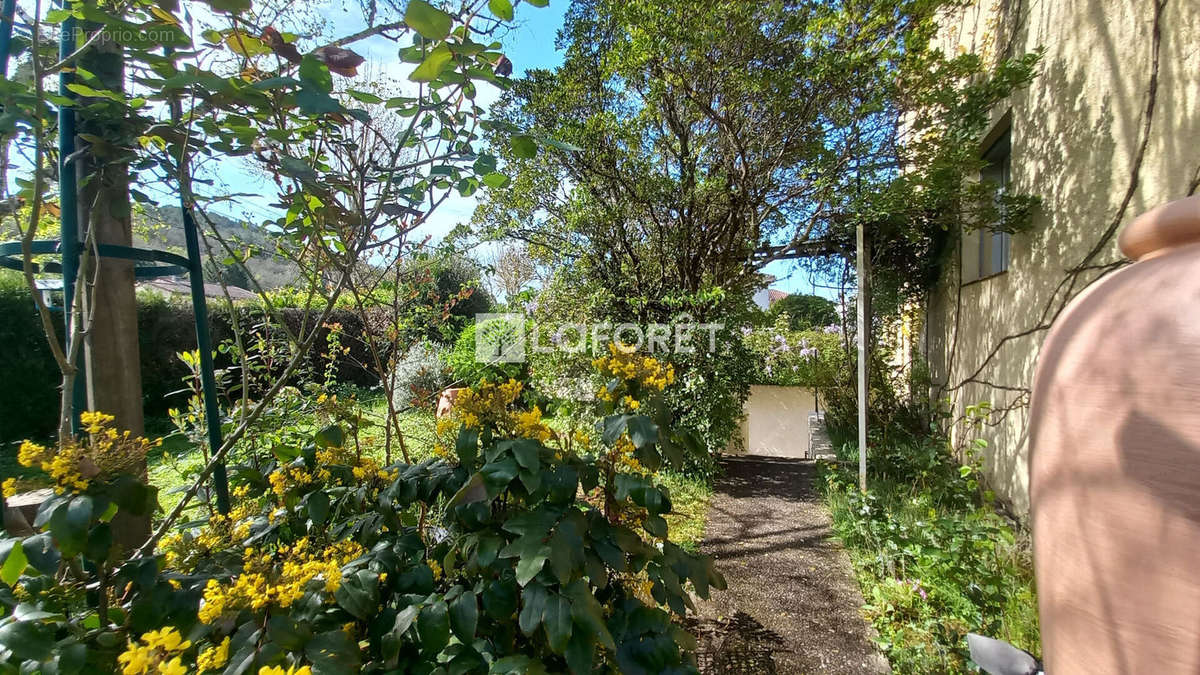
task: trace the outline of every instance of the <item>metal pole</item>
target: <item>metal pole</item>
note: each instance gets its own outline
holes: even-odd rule
[[[75,163],[67,163],[75,152],[76,120],[73,108],[59,105],[58,114],[59,129],[58,142],[59,158],[60,238],[64,303],[64,348],[67,354],[71,353],[70,342],[74,334],[74,300],[79,260],[79,230],[77,182]],[[86,405],[86,368],[82,358],[75,364],[77,368],[70,419],[73,432],[78,433],[79,428],[78,415]],[[75,50],[76,20],[69,16],[61,26],[59,60],[68,58]],[[62,69],[59,76],[59,95],[69,98],[73,96],[67,87],[74,78],[69,69]],[[63,0],[61,6],[65,9],[71,8],[68,0]]]
[[[859,484],[862,491],[866,491],[867,417],[868,392],[867,387],[867,353],[866,296],[867,290],[864,255],[864,226],[860,223],[856,226],[856,268],[858,284],[857,303],[858,405]]]
[[[200,370],[208,439],[212,452],[216,452],[222,445],[221,422],[214,371],[214,366],[204,286],[203,271],[197,231],[191,207],[184,186],[186,175],[185,160],[187,148],[182,148],[179,171],[180,191],[180,205],[188,259],[191,296],[200,362]],[[224,463],[217,463],[212,474],[212,486],[218,511],[226,515],[230,509],[227,469]],[[178,99],[172,99],[171,106],[173,122],[177,125],[181,122],[182,111]]]
[[[181,195],[182,216],[189,262],[189,277],[198,348],[208,438],[211,450],[215,453],[222,445],[220,409],[218,404],[210,333],[204,289],[203,272],[195,223],[185,197]],[[217,463],[212,474],[212,483],[218,511],[226,515],[230,508],[227,472],[224,463]]]
[[[0,76],[7,80],[7,70],[11,45],[11,36],[15,11],[15,0],[3,0],[3,4],[0,10]],[[6,513],[6,501],[2,493],[0,493],[0,518]],[[2,522],[0,522],[0,530],[3,530]],[[6,193],[8,186],[3,186]]]
[[[11,45],[11,37],[15,12],[15,0],[3,0],[2,8],[0,8],[0,77],[7,79],[7,70]]]

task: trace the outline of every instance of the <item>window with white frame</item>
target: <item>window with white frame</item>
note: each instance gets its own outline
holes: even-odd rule
[[[1011,233],[996,231],[984,227],[968,233],[963,237],[963,281],[972,281],[1008,271],[1011,251]],[[980,181],[994,186],[997,199],[1008,189],[1011,177],[1011,133],[1006,130],[988,149],[982,156],[986,163],[980,173]]]

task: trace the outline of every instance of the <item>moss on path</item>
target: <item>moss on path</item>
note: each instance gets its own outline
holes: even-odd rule
[[[872,640],[873,631],[858,611],[863,603],[848,556],[831,537],[831,518],[813,483],[817,472],[813,461],[767,457],[741,456],[724,459],[725,475],[716,484],[702,550],[714,557],[730,588],[699,604],[699,615],[692,627],[701,642],[700,665],[704,673],[890,673],[890,668]]]

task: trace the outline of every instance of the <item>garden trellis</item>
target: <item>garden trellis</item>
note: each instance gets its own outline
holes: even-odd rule
[[[200,367],[208,440],[213,449],[220,448],[222,440],[221,420],[218,402],[198,235],[191,206],[181,192],[180,201],[187,257],[164,251],[108,244],[96,244],[94,254],[101,258],[134,260],[134,277],[140,279],[186,275],[189,280]],[[68,106],[59,106],[58,169],[60,200],[60,236],[58,240],[34,240],[28,252],[31,256],[59,254],[61,261],[35,265],[35,271],[42,274],[59,274],[62,279],[64,334],[67,342],[77,335],[71,329],[72,322],[78,319],[73,312],[81,255],[78,209],[78,188],[75,166],[71,163],[76,153],[74,111]],[[0,71],[7,79],[15,12],[15,0],[3,0],[0,22]],[[212,474],[212,487],[217,507],[221,513],[229,513],[228,475],[223,463],[217,463]],[[20,241],[0,242],[0,266],[17,270],[23,270],[24,243]],[[75,20],[69,17],[62,25],[58,56],[64,61],[77,57]],[[79,415],[86,405],[83,386],[75,386],[70,417],[74,428],[77,432]],[[59,96],[70,99],[73,93],[67,88],[73,75],[64,69],[59,75]],[[178,124],[182,115],[176,99],[171,106],[172,121]],[[80,364],[76,382],[83,382],[85,368]],[[69,345],[65,345],[65,353],[70,354]]]

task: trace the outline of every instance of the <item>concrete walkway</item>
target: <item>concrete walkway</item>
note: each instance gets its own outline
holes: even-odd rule
[[[712,600],[699,604],[699,617],[692,627],[700,642],[699,662],[703,673],[824,673],[871,674],[891,672],[887,663],[872,641],[872,630],[858,611],[863,602],[848,557],[831,537],[831,518],[813,484],[817,471],[813,461],[759,456],[731,456],[724,459],[725,473],[716,485],[703,550],[712,556],[728,583],[728,591],[714,593]]]

